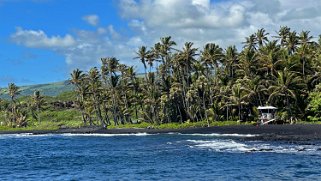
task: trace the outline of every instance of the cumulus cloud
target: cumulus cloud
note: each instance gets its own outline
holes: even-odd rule
[[[88,68],[99,65],[101,57],[112,56],[117,56],[121,61],[131,60],[136,47],[134,48],[135,43],[139,43],[139,39],[121,39],[119,33],[114,29],[112,25],[105,27],[100,27],[95,31],[80,30],[76,30],[73,36],[69,35],[61,36],[53,36],[49,37],[44,31],[40,30],[25,30],[22,28],[17,28],[16,32],[11,35],[11,40],[17,44],[32,48],[41,48],[51,50],[65,57],[66,64],[68,65],[69,69],[79,68],[87,70]],[[134,65],[134,62],[130,61],[129,62],[130,65]]]
[[[202,48],[206,43],[213,42],[218,44],[224,48],[230,45],[235,45],[240,49],[245,37],[257,31],[257,29],[264,28],[273,36],[280,26],[288,26],[297,31],[306,30],[310,30],[312,35],[317,36],[321,27],[321,11],[317,11],[321,6],[321,1],[309,0],[302,1],[290,0],[270,0],[266,1],[258,0],[241,0],[237,1],[233,0],[219,1],[203,0],[118,0],[119,13],[123,20],[128,25],[130,34],[125,31],[117,29],[116,25],[99,26],[99,17],[96,15],[88,15],[83,17],[83,20],[96,27],[94,31],[81,30],[77,30],[72,36],[68,34],[61,36],[49,36],[44,32],[40,30],[26,30],[19,28],[11,37],[14,42],[28,47],[41,48],[47,48],[56,52],[62,55],[66,58],[66,62],[70,68],[86,68],[98,65],[100,58],[107,56],[115,56],[127,64],[141,66],[138,62],[133,60],[135,53],[139,46],[144,45],[151,47],[154,43],[158,42],[160,37],[171,36],[178,44],[176,48],[181,48],[186,41],[193,41],[196,48]]]
[[[17,31],[12,35],[11,36],[12,41],[13,41],[18,44],[33,48],[51,48],[68,47],[72,46],[76,43],[75,42],[74,38],[70,35],[68,34],[62,37],[60,36],[54,36],[48,37],[48,36],[44,31],[40,30],[25,30],[19,27],[15,30]]]
[[[310,0],[304,2],[300,1],[286,0],[274,0],[264,1],[258,0],[222,1],[200,0],[122,0],[119,4],[120,15],[129,22],[128,24],[136,33],[135,37],[140,36],[149,45],[159,40],[159,37],[171,35],[178,44],[179,48],[186,41],[194,41],[196,46],[202,47],[205,43],[212,42],[217,43],[224,47],[235,44],[240,48],[245,37],[257,31],[257,29],[264,28],[273,36],[280,26],[288,26],[297,31],[309,29],[314,36],[319,35],[320,24],[315,22],[319,22],[321,17],[321,12],[316,10],[321,8],[321,2]]]
[[[212,6],[210,0],[163,0],[145,1],[141,1],[137,2],[133,0],[123,0],[120,4],[120,8],[122,15],[122,17],[135,20],[136,19],[143,19],[145,24],[150,27],[155,27],[166,26],[174,28],[190,28],[195,27],[206,28],[229,27],[233,27],[237,26],[243,22],[245,10],[244,7],[238,4],[219,4],[216,6]]]
[[[93,26],[97,26],[99,22],[99,16],[94,14],[90,15],[87,15],[83,17],[83,20],[87,22],[89,24]]]

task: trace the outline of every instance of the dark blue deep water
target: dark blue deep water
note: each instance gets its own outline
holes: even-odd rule
[[[130,180],[321,180],[321,143],[317,142],[296,143],[280,142],[246,141],[239,135],[187,135],[169,134],[149,135],[145,134],[131,135],[72,135],[68,134],[62,135],[0,135],[0,180]]]

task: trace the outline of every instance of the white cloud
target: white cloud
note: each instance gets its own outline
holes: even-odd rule
[[[19,27],[18,27],[13,35],[11,35],[11,39],[16,43],[27,47],[38,48],[51,48],[68,47],[72,46],[76,43],[75,42],[74,38],[70,35],[68,34],[62,37],[60,36],[54,36],[48,37],[46,33],[41,30],[25,30]]]
[[[117,31],[116,31],[112,25],[105,27],[100,27],[95,31],[77,30],[73,36],[69,35],[62,36],[53,36],[49,37],[44,31],[40,30],[25,30],[21,28],[17,28],[16,32],[11,35],[11,40],[17,44],[32,48],[41,48],[51,50],[59,54],[64,56],[66,63],[70,70],[76,68],[80,68],[86,70],[91,67],[100,65],[100,58],[103,57],[115,56],[121,60],[122,62],[130,60],[129,64],[133,65],[135,64],[131,61],[136,47],[134,48],[135,43],[139,43],[139,39],[122,39]],[[126,44],[128,40],[128,45]]]
[[[128,42],[125,44],[128,45],[130,47],[136,48],[141,46],[145,45],[145,44],[141,38],[142,37],[134,37],[130,38]]]
[[[72,36],[67,34],[63,36],[49,36],[43,31],[28,30],[18,29],[12,36],[12,40],[17,43],[28,47],[43,48],[47,48],[65,56],[66,62],[70,68],[81,68],[86,69],[90,67],[99,65],[99,61],[101,57],[114,56],[127,64],[141,66],[139,61],[132,60],[139,46],[144,45],[151,47],[154,43],[158,42],[160,37],[169,36],[178,44],[176,48],[181,48],[186,41],[193,41],[196,48],[202,48],[206,43],[211,42],[217,43],[224,48],[229,45],[235,44],[240,48],[245,37],[257,31],[257,29],[264,28],[273,36],[280,26],[288,26],[297,31],[306,30],[310,30],[312,35],[316,35],[320,34],[321,26],[321,12],[317,11],[321,6],[321,1],[307,0],[303,2],[298,0],[237,0],[223,1],[201,0],[122,0],[117,2],[119,3],[119,13],[123,20],[128,23],[129,30],[119,29],[116,25],[98,26],[100,18],[96,15],[88,15],[83,18],[91,25],[96,26],[96,30],[91,31],[79,30]]]
[[[110,32],[111,37],[115,39],[120,38],[120,36],[118,32],[116,31],[115,30],[113,26],[114,25],[110,25],[107,27],[109,34]]]
[[[89,24],[93,26],[97,26],[99,22],[99,16],[94,14],[90,15],[87,15],[83,17],[83,20],[87,22]]]
[[[133,0],[123,0],[120,4],[120,9],[123,17],[130,19],[143,19],[145,24],[150,27],[154,27],[165,26],[175,28],[186,28],[199,27],[206,28],[229,27],[234,27],[242,23],[244,15],[244,9],[242,5],[238,4],[223,4],[227,7],[222,7],[223,3],[217,6],[211,6],[210,0],[163,0],[145,1],[141,1],[137,2]]]
[[[223,47],[234,44],[241,48],[245,37],[264,27],[273,36],[280,26],[288,26],[297,31],[309,29],[313,35],[319,35],[319,18],[321,14],[317,9],[321,9],[321,1],[308,0],[303,2],[299,0],[270,0],[266,1],[258,0],[241,0],[237,1],[231,0],[221,1],[199,0],[122,0],[118,5],[123,18],[129,21],[129,26],[137,33],[133,36],[141,36],[146,43],[150,46],[154,43],[159,40],[159,37],[171,35],[180,47],[185,41],[192,41],[198,46],[202,47],[205,43],[210,42],[218,43]]]

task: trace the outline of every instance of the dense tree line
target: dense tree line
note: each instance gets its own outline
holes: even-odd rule
[[[28,118],[31,117],[40,122],[40,116],[39,114],[45,104],[45,102],[44,98],[40,93],[40,92],[35,90],[34,95],[30,96],[30,101],[28,102],[21,102],[17,100],[17,96],[20,94],[19,87],[17,86],[13,83],[9,83],[7,90],[8,95],[10,96],[10,100],[9,101],[1,100],[0,98],[0,111],[5,114],[5,119],[4,120],[0,120],[2,126],[6,125],[12,127],[23,127],[27,126]]]
[[[278,107],[278,119],[283,121],[296,120],[304,120],[321,121],[321,107],[321,73],[321,35],[316,42],[308,31],[297,32],[284,25],[272,36],[263,29],[259,30],[245,39],[242,50],[238,51],[235,46],[230,46],[225,49],[214,43],[208,43],[201,49],[195,48],[192,42],[186,42],[182,48],[177,47],[176,42],[170,37],[164,37],[152,47],[142,46],[137,50],[135,60],[143,64],[144,73],[138,74],[133,67],[123,64],[115,57],[101,58],[101,66],[92,68],[87,72],[77,69],[72,72],[70,81],[75,87],[76,97],[71,101],[72,107],[78,109],[84,125],[98,125],[106,127],[112,124],[116,125],[129,123],[146,122],[153,124],[195,122],[204,121],[209,125],[214,121],[238,120],[243,121],[256,121],[258,117],[257,106],[270,105]],[[0,111],[5,114],[6,125],[15,127],[26,126],[29,118],[41,122],[41,113],[47,103],[38,90],[25,102],[16,101],[20,89],[12,82],[8,87],[8,93],[10,101],[0,101]]]
[[[84,124],[92,125],[96,119],[104,128],[112,123],[116,125],[120,124],[131,123],[135,120],[144,121],[155,124],[190,121],[194,122],[207,120],[208,126],[211,121],[238,120],[246,121],[257,119],[257,107],[261,105],[272,105],[279,108],[279,119],[286,121],[298,119],[304,120],[311,114],[309,94],[315,92],[315,87],[320,81],[320,66],[321,38],[316,42],[307,30],[297,33],[284,25],[274,36],[270,36],[264,29],[260,29],[255,33],[246,38],[243,49],[238,51],[235,46],[230,46],[225,49],[214,43],[208,43],[201,49],[195,48],[192,42],[186,42],[182,48],[177,48],[175,41],[170,37],[164,37],[152,47],[143,46],[138,49],[136,59],[142,62],[145,72],[142,76],[138,76],[133,67],[121,64],[116,57],[101,58],[101,67],[95,67],[86,72],[76,69],[71,74],[71,82],[75,85],[77,94],[77,107],[81,113]]]
[[[76,97],[74,92],[64,92],[56,96],[43,96],[39,90],[32,90],[34,91],[32,95],[22,95],[21,91],[23,90],[13,83],[10,83],[6,89],[2,90],[2,93],[7,94],[9,98],[0,99],[0,126],[11,127],[24,127],[28,126],[40,129],[56,129],[60,127],[64,127],[73,126],[78,127],[81,123],[81,116],[75,108],[75,101],[74,101]]]

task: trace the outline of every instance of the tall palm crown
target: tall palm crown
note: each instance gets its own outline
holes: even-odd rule
[[[84,77],[85,79],[85,74],[83,73],[84,72],[78,69],[76,69],[70,74],[71,76],[71,80],[70,80],[72,84],[73,84],[77,87],[78,87],[82,84]]]
[[[218,68],[220,63],[222,63],[223,53],[223,49],[221,48],[217,45],[213,43],[209,43],[205,45],[204,49],[201,53],[201,60],[204,64],[207,67],[214,67]]]
[[[265,29],[262,28],[260,29],[255,33],[256,39],[258,43],[258,44],[260,47],[263,46],[267,41],[268,43],[268,40],[267,35],[270,34],[266,32]]]
[[[166,36],[168,37],[164,37],[160,39],[160,52],[162,56],[165,56],[171,51],[172,47],[172,46],[176,45],[176,42],[172,40],[171,41],[171,36]]]
[[[183,67],[184,67],[189,70],[193,69],[192,68],[193,62],[196,61],[195,57],[197,54],[197,48],[193,48],[193,43],[191,42],[186,42],[184,45],[183,50],[180,52],[179,53],[177,59],[178,57],[179,64]]]
[[[243,41],[244,47],[244,48],[248,48],[250,50],[256,50],[256,43],[257,41],[256,36],[257,35],[254,34],[250,35],[251,36],[244,38],[246,39],[244,43]]]
[[[277,32],[278,36],[274,36],[280,40],[281,46],[284,46],[286,42],[286,40],[289,35],[291,29],[289,27],[285,26],[281,26],[279,31]]]
[[[293,54],[297,49],[297,47],[299,43],[299,39],[297,35],[296,31],[291,32],[289,33],[287,38],[285,44],[289,53],[289,54]]]
[[[260,61],[260,64],[263,65],[261,69],[262,70],[264,70],[267,74],[268,75],[275,75],[277,70],[277,67],[280,63],[281,65],[282,60],[280,57],[281,52],[280,51],[281,49],[276,40],[268,42],[265,46],[264,46],[259,49],[259,55],[258,57]]]
[[[299,43],[302,45],[312,44],[312,41],[311,41],[313,38],[314,37],[309,35],[310,31],[302,31],[299,35]]]
[[[289,99],[291,98],[295,100],[297,99],[295,90],[299,88],[302,88],[304,85],[301,78],[297,76],[295,72],[290,72],[286,67],[283,71],[279,71],[276,78],[276,84],[269,87],[269,90],[271,93],[269,97],[269,101],[275,101],[276,97],[277,98],[283,97],[285,100],[288,107],[289,107],[290,101]]]
[[[224,62],[227,72],[229,76],[230,77],[234,78],[235,74],[235,71],[237,67],[238,61],[238,54],[237,50],[235,46],[231,46],[227,47],[227,48],[225,52]]]
[[[19,87],[14,84],[15,83],[10,83],[8,86],[8,91],[12,101],[14,101],[14,99],[19,93]]]
[[[146,63],[147,56],[149,53],[149,51],[148,51],[146,46],[141,46],[137,52],[136,51],[137,57],[134,58],[136,59],[140,59],[140,60],[143,64],[145,69],[147,68]]]

